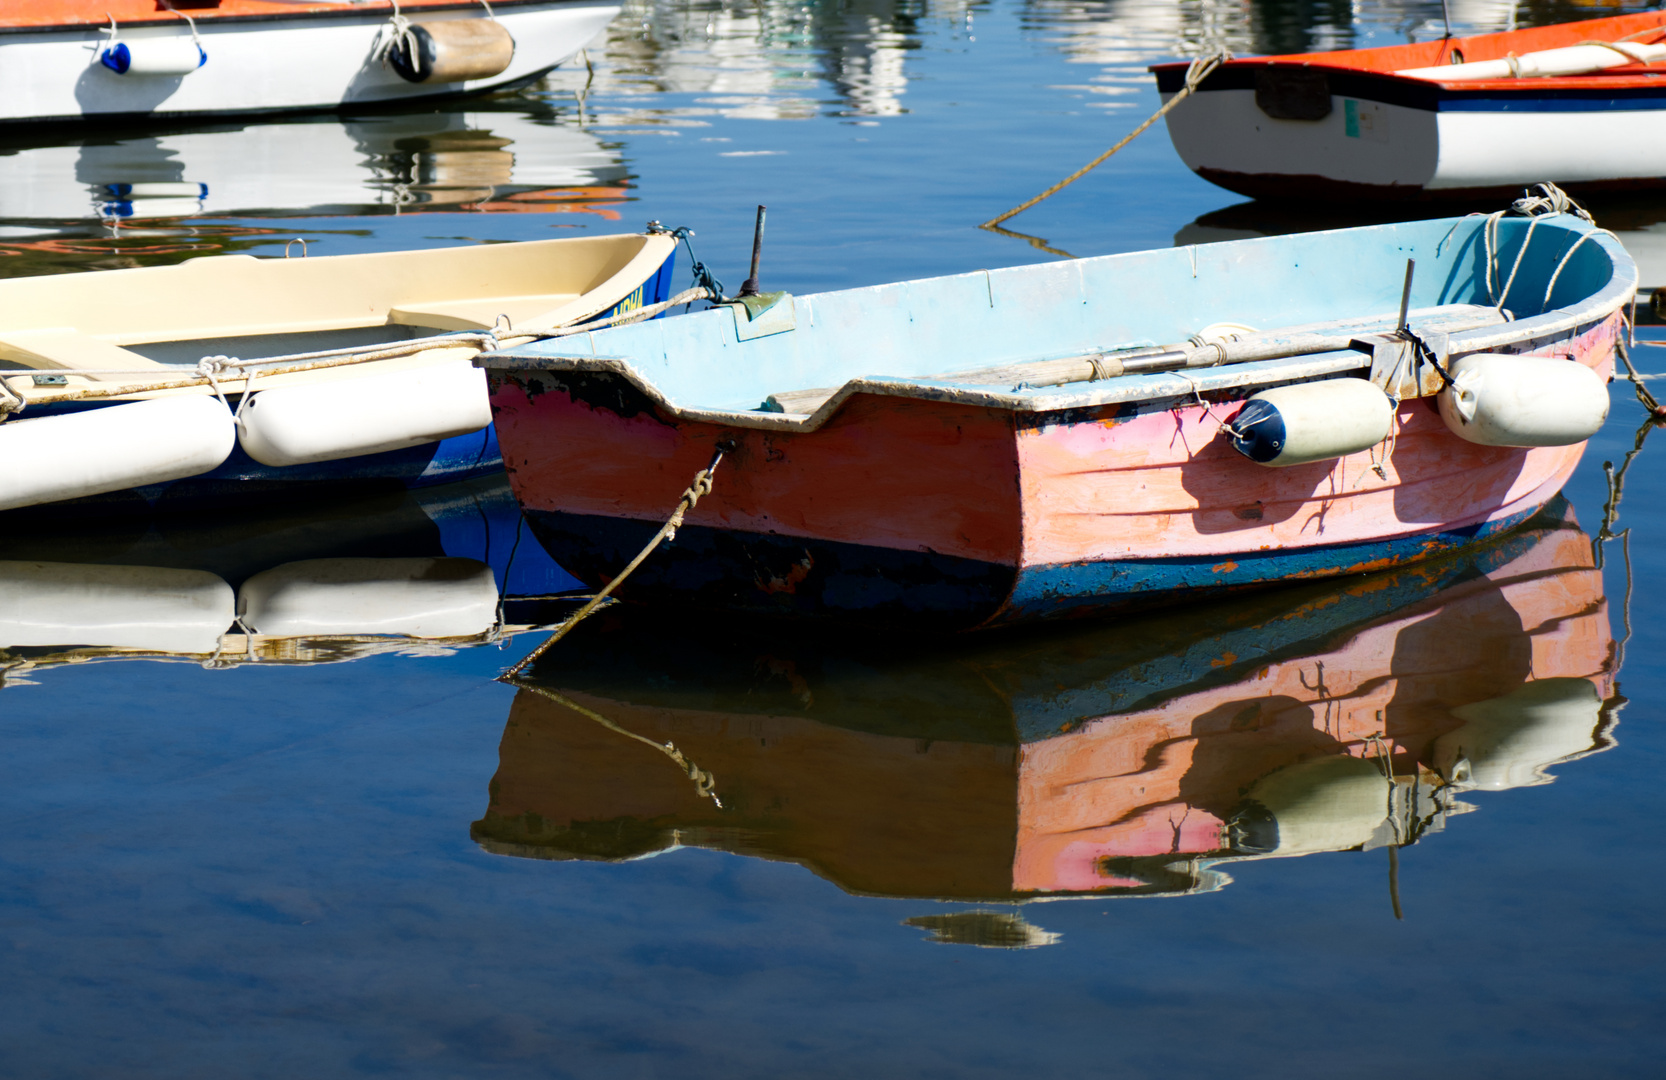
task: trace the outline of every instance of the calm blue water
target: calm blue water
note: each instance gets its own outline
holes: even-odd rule
[[[1309,590],[1115,627],[935,648],[755,639],[702,626],[679,635],[603,617],[534,678],[601,719],[493,680],[542,635],[453,650],[315,644],[253,662],[119,661],[37,644],[0,651],[0,1073],[18,1076],[1384,1076],[1658,1076],[1663,1051],[1661,872],[1649,837],[1666,810],[1661,719],[1666,484],[1652,440],[1631,464],[1598,579],[1587,538],[1555,526],[1437,580],[1394,579],[1357,597]],[[297,235],[317,254],[635,229],[651,218],[695,227],[697,251],[733,289],[744,275],[754,205],[769,205],[764,286],[804,292],[1053,257],[974,226],[1073,170],[1156,108],[1144,65],[1222,39],[1239,52],[1386,43],[1428,33],[1439,4],[632,4],[591,52],[597,77],[579,109],[580,70],[523,95],[441,112],[0,147],[0,266],[13,273],[152,263],[222,249],[272,254]],[[1362,846],[1354,810],[1325,802],[1304,857],[1219,859],[1188,843],[1185,820],[1233,819],[1262,774],[1335,736],[1334,708],[1383,709],[1385,732],[1407,744],[1457,726],[1449,708],[1504,696],[1528,677],[1594,677],[1612,695],[1516,753],[1513,787],[1440,792],[1437,811],[1398,819],[1397,919],[1381,828]],[[201,569],[237,586],[262,570],[324,554],[487,557],[527,597],[566,587],[561,571],[515,543],[499,487],[219,520],[4,527],[0,558]],[[1037,816],[1067,779],[1016,746],[1025,724],[1059,719],[1160,778],[1176,771],[1173,859],[1097,863],[1113,894],[1018,905],[1015,865],[1048,832]],[[1211,187],[1182,168],[1159,127],[1105,167],[1008,225],[1077,256],[1313,226]],[[1564,494],[1585,534],[1597,534],[1610,494],[1603,463],[1621,464],[1645,417],[1626,382],[1614,383],[1612,417]],[[99,185],[143,180],[207,182],[203,205],[110,225],[98,219]],[[1169,710],[1199,739],[1191,769],[1134,723],[1092,718]],[[1646,265],[1666,204],[1637,198],[1606,208]],[[675,741],[727,802],[719,812],[647,738]],[[1454,17],[1502,28],[1508,4],[1454,2]],[[1242,703],[1277,699],[1283,720],[1243,722]],[[1641,370],[1666,373],[1666,349],[1638,348]],[[1131,821],[1113,798],[1087,824]],[[1535,6],[1520,17],[1552,22],[1576,10]]]

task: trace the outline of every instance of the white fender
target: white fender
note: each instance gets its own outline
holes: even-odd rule
[[[119,647],[171,653],[212,654],[235,616],[234,595],[230,586],[215,574],[197,570],[19,561],[0,561],[0,647],[76,646]]]
[[[189,74],[206,63],[207,54],[193,37],[181,35],[155,38],[148,37],[119,42],[105,49],[100,58],[104,66],[119,75],[130,76],[176,76]]]
[[[1252,786],[1245,798],[1269,815],[1276,829],[1263,832],[1265,853],[1281,856],[1350,849],[1365,844],[1388,816],[1389,784],[1379,767],[1371,761],[1345,755],[1335,755],[1302,761],[1273,772]]]
[[[1568,359],[1527,355],[1475,354],[1458,358],[1448,366],[1453,382],[1438,393],[1438,407],[1448,429],[1467,441],[1481,445],[1513,447],[1562,446],[1583,442],[1600,430],[1608,415],[1609,395],[1603,379],[1584,365]]]
[[[1337,378],[1273,388],[1253,395],[1232,421],[1234,448],[1259,464],[1281,467],[1337,458],[1369,449],[1388,437],[1394,418],[1394,407],[1385,393],[1369,380],[1357,378]]]
[[[235,445],[235,430],[230,412],[219,399],[205,394],[151,399],[56,416],[14,419],[0,426],[0,509],[10,509],[127,489],[207,473],[224,462]]]
[[[243,449],[256,460],[274,467],[333,460],[411,447],[477,431],[492,421],[485,374],[466,359],[396,372],[256,391],[240,412],[237,432]]]
[[[496,622],[498,593],[492,568],[475,560],[456,558],[333,558],[292,562],[250,577],[239,590],[237,614],[254,633],[277,636],[313,636],[379,634],[428,638],[467,637],[487,632]]]
[[[1464,724],[1435,740],[1433,767],[1450,782],[1460,787],[1495,791],[1547,783],[1552,779],[1545,771],[1548,766],[1594,748],[1602,703],[1596,687],[1587,679],[1559,677],[1530,681],[1508,694],[1451,710]]]

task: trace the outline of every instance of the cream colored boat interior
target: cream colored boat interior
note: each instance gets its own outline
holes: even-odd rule
[[[204,356],[225,355],[248,359],[348,347],[380,345],[445,332],[490,329],[506,318],[515,330],[543,331],[593,318],[629,297],[668,255],[676,242],[667,235],[627,234],[329,257],[259,258],[242,254],[201,257],[172,266],[0,280],[0,365],[68,376],[65,386],[43,386],[30,376],[13,376],[7,383],[35,402],[71,396],[92,382],[131,382],[151,370],[164,377],[192,367]],[[458,350],[441,349],[408,357],[308,372],[309,379],[343,377],[454,358]],[[256,380],[260,385],[280,384],[298,375],[270,374]],[[237,390],[240,379],[221,383]]]

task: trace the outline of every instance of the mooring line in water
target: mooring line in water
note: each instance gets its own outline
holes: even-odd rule
[[[664,754],[677,764],[694,783],[699,796],[711,798],[718,809],[724,806],[715,791],[715,776],[691,761],[671,742],[661,743],[630,731],[599,713],[575,702],[557,692],[536,684],[505,675],[500,681],[506,681],[518,688],[528,690],[594,721],[610,730],[651,747]]]
[[[585,618],[606,602],[614,589],[624,582],[662,542],[673,539],[687,512],[693,509],[701,497],[712,492],[714,472],[725,454],[735,444],[725,441],[719,443],[707,467],[696,473],[688,488],[683,492],[673,513],[645,547],[602,589],[577,612],[557,626],[548,639],[502,675],[498,681],[512,681]]]
[[[1195,91],[1204,80],[1232,56],[1225,50],[1220,50],[1206,56],[1194,59],[1188,67],[1184,87],[1132,132],[1086,165],[1031,199],[980,225],[982,229],[994,231],[1001,223],[1046,199],[1082,177],[1122,149]]]

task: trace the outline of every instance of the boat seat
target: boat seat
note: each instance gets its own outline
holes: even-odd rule
[[[98,369],[125,371],[148,370],[171,372],[176,369],[104,340],[69,328],[53,328],[37,330],[0,332],[0,360],[46,370],[88,372],[85,377],[94,381],[131,381],[131,376],[96,374]]]
[[[388,321],[393,324],[426,327],[449,331],[489,329],[495,325],[500,315],[506,315],[515,327],[526,325],[536,328],[548,315],[578,299],[580,294],[567,293],[485,298],[396,305],[389,310]]]

